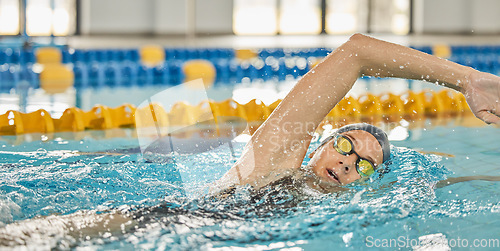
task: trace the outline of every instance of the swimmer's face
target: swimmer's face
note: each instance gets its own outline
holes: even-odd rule
[[[362,178],[356,169],[356,163],[359,157],[355,154],[343,155],[333,148],[334,138],[312,153],[310,155],[311,160],[308,165],[316,176],[317,176],[319,181],[317,185],[323,190],[328,190],[329,187],[348,184]],[[366,131],[358,130],[353,130],[341,134],[349,138],[352,142],[354,147],[354,151],[362,158],[369,160],[376,166],[381,165],[383,160],[383,153],[382,148],[375,137]]]

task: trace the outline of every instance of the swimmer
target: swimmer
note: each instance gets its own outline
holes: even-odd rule
[[[377,127],[366,124],[356,124],[343,127],[328,137],[309,156],[312,160],[303,168],[302,164],[315,131],[328,113],[348,92],[358,78],[364,76],[401,78],[427,81],[448,87],[463,93],[474,114],[487,123],[500,125],[500,78],[491,74],[485,73],[430,55],[399,45],[383,41],[360,34],[356,34],[330,54],[319,64],[302,77],[264,123],[259,127],[245,147],[240,158],[235,164],[211,189],[212,195],[225,194],[236,186],[250,186],[257,191],[262,188],[271,185],[295,183],[309,187],[323,193],[328,193],[342,190],[342,186],[357,181],[364,180],[379,169],[390,159],[389,142],[385,133]],[[60,217],[50,216],[41,219],[57,222],[58,234],[81,235],[81,229],[75,233],[72,226],[82,222],[92,221],[90,228],[83,233],[88,236],[110,232],[123,231],[140,223],[142,215],[123,214],[115,211],[110,216],[92,215],[84,213]],[[35,220],[41,220],[38,218],[10,224],[0,229],[0,241],[2,245],[22,245],[23,239],[32,236],[39,236],[44,229],[35,229],[33,234],[24,233],[23,238],[11,233]],[[457,179],[449,182],[449,184],[462,181]],[[114,224],[113,219],[117,219],[119,224]],[[150,211],[156,211],[160,207],[155,207]],[[470,179],[482,179],[482,176]],[[447,185],[443,182],[439,186]],[[120,229],[114,229],[119,225]]]
[[[319,64],[302,77],[264,123],[259,127],[245,147],[239,160],[214,186],[213,191],[217,192],[229,189],[234,186],[249,185],[257,190],[284,177],[291,176],[307,182],[312,188],[325,193],[336,191],[340,186],[364,179],[374,172],[390,159],[389,143],[386,134],[379,128],[365,124],[350,125],[342,128],[329,137],[313,152],[309,155],[311,159],[305,168],[301,167],[314,132],[328,113],[347,93],[359,77],[366,76],[382,78],[386,77],[421,80],[445,86],[463,93],[473,113],[486,123],[500,125],[500,78],[494,75],[477,71],[471,68],[399,45],[379,40],[360,34],[356,34],[330,54]]]

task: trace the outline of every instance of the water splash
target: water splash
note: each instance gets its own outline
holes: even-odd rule
[[[322,194],[307,190],[294,190],[287,187],[270,187],[257,192],[248,187],[235,188],[233,195],[223,199],[206,198],[207,185],[221,176],[234,163],[234,159],[226,148],[191,156],[177,156],[173,164],[163,165],[144,161],[139,154],[120,151],[122,155],[80,155],[76,151],[99,151],[134,146],[133,142],[120,140],[101,141],[98,147],[92,139],[60,145],[55,142],[42,143],[47,152],[39,153],[40,141],[10,148],[9,153],[1,152],[0,159],[6,161],[0,168],[0,201],[2,216],[2,225],[42,215],[62,214],[70,216],[83,210],[100,216],[111,210],[119,210],[132,217],[140,212],[148,216],[132,230],[121,233],[103,233],[96,237],[58,235],[48,239],[48,246],[54,248],[86,247],[100,249],[198,249],[224,247],[269,248],[275,246],[283,247],[346,248],[355,249],[365,246],[366,236],[391,237],[402,235],[415,236],[428,229],[456,229],[458,219],[498,212],[498,204],[495,200],[487,204],[476,201],[472,198],[457,198],[453,195],[460,192],[453,188],[434,189],[436,183],[447,178],[452,172],[443,166],[441,157],[434,155],[423,155],[409,148],[391,147],[392,161],[371,177],[369,182],[347,185],[348,191],[335,194]],[[237,157],[241,153],[244,143],[234,144]],[[315,149],[319,143],[313,143],[310,149]]]

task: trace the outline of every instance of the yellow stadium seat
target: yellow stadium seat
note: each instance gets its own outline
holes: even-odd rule
[[[204,60],[191,60],[183,64],[183,71],[185,78],[185,82],[196,80],[202,78],[205,88],[209,88],[214,84],[216,77],[216,70],[214,66],[210,61]]]
[[[237,49],[235,52],[235,57],[238,59],[243,60],[247,60],[252,59],[258,57],[258,53],[254,50],[250,49]]]
[[[451,55],[451,49],[449,45],[439,44],[435,45],[432,48],[433,55],[443,58],[449,58]]]
[[[60,64],[62,61],[62,55],[61,51],[57,48],[53,47],[44,47],[37,49],[35,54],[37,62],[37,63],[42,64]]]
[[[164,49],[160,46],[154,45],[146,45],[148,46],[143,46],[140,50],[140,55],[142,64],[152,67],[162,64],[165,62],[165,53]]]
[[[39,75],[40,87],[48,93],[54,94],[55,93],[62,93],[66,91],[69,87],[73,86],[74,80],[74,76],[73,71],[69,69],[65,66],[61,64],[48,64],[44,65],[43,69]]]

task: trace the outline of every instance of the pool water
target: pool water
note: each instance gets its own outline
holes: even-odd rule
[[[376,173],[369,182],[348,186],[348,191],[336,194],[318,194],[310,191],[299,199],[285,189],[263,190],[257,198],[248,187],[238,188],[233,196],[222,200],[207,198],[208,185],[222,176],[232,165],[243,149],[244,142],[233,142],[234,153],[225,145],[211,151],[189,156],[177,156],[167,164],[146,161],[138,152],[125,150],[138,147],[137,139],[130,138],[67,140],[59,138],[49,141],[36,141],[12,146],[5,141],[0,143],[0,226],[41,216],[54,215],[67,215],[84,210],[101,213],[111,209],[132,210],[163,204],[171,209],[171,213],[156,217],[143,230],[91,238],[76,239],[57,235],[26,242],[29,247],[66,248],[84,247],[99,250],[105,249],[218,250],[245,248],[252,250],[277,250],[282,249],[301,250],[334,250],[340,248],[354,250],[375,248],[400,249],[419,249],[428,244],[435,248],[449,248],[464,247],[467,239],[467,249],[478,248],[471,246],[485,244],[485,250],[498,248],[500,232],[500,182],[484,181],[469,181],[438,188],[435,184],[450,177],[477,175],[500,176],[500,129],[491,127],[471,128],[450,125],[443,127],[431,127],[416,129],[400,128],[406,136],[392,141],[392,162],[381,172]],[[112,155],[97,153],[110,150],[122,153]],[[318,142],[312,144],[311,149],[317,146]]]

